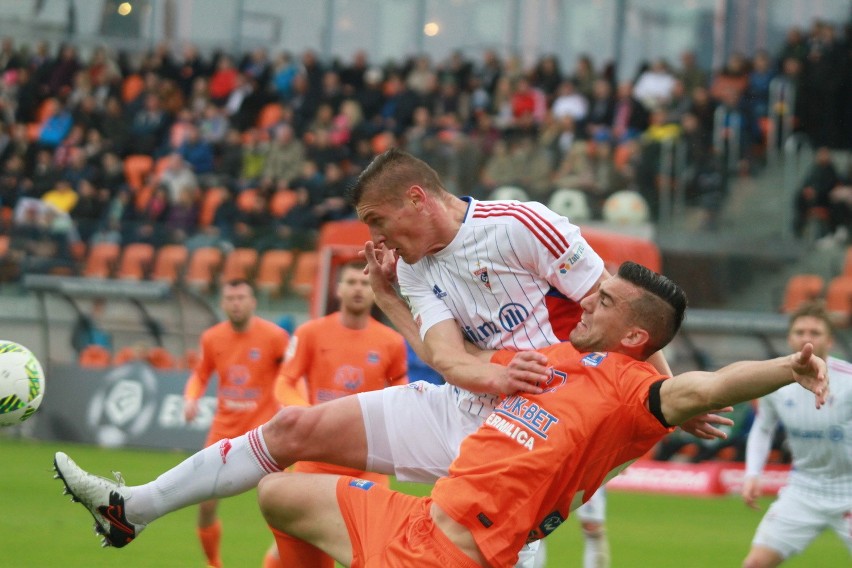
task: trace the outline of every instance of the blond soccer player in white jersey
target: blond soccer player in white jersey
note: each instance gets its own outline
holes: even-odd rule
[[[446,474],[463,438],[476,429],[490,412],[497,395],[540,391],[537,374],[512,374],[502,365],[483,366],[464,350],[465,337],[486,348],[545,346],[567,337],[582,310],[575,303],[596,290],[599,282],[608,277],[600,257],[586,244],[575,225],[538,204],[462,200],[445,191],[432,167],[403,152],[394,149],[376,158],[361,175],[353,193],[353,203],[375,242],[385,246],[380,269],[372,241],[365,248],[378,303],[422,358],[445,377],[448,383],[439,387],[424,382],[360,394],[309,407],[286,407],[267,423],[243,436],[221,442],[229,449],[224,461],[216,443],[147,484],[127,487],[87,473],[60,451],[55,457],[55,466],[67,489],[90,511],[107,544],[121,547],[132,541],[147,524],[170,512],[206,499],[227,497],[254,488],[262,477],[299,461],[315,461],[398,476],[402,480],[432,482]],[[713,425],[731,422],[709,414],[692,423],[690,431],[707,437],[719,432]],[[413,323],[412,314],[392,287],[396,253],[402,258],[399,277],[420,327]],[[654,357],[662,372],[671,374],[659,353]],[[528,552],[525,561],[532,565],[532,552]]]
[[[793,350],[800,349],[806,343],[813,343],[814,354],[827,361],[832,387],[827,403],[819,412],[795,390],[785,387],[759,399],[757,416],[748,436],[746,454],[746,476],[741,494],[746,504],[756,509],[760,490],[759,481],[769,454],[774,433],[779,424],[784,427],[793,462],[788,482],[759,524],[751,548],[743,564],[744,568],[769,568],[778,566],[792,556],[802,553],[821,532],[831,529],[841,538],[852,556],[852,364],[828,355],[833,346],[833,324],[821,303],[807,303],[791,314],[787,340]]]

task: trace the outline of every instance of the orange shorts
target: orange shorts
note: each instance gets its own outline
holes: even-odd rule
[[[297,462],[292,469],[293,472],[304,473],[316,473],[346,476],[367,480],[386,487],[390,487],[389,476],[371,472],[361,471],[351,468],[317,462]]]
[[[378,485],[351,477],[341,477],[337,484],[337,499],[350,536],[353,557],[352,568],[409,568],[413,566],[420,568],[479,568],[478,564],[458,549],[434,524],[429,512],[432,499],[403,494]]]

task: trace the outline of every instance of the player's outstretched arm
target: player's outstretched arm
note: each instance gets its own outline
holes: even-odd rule
[[[826,362],[813,354],[813,344],[806,344],[800,352],[787,356],[765,361],[749,361],[734,363],[714,372],[687,372],[664,382],[660,390],[661,411],[667,422],[672,425],[680,424],[689,418],[708,411],[761,397],[795,381],[815,394],[817,409],[823,405],[828,393],[828,380]]]

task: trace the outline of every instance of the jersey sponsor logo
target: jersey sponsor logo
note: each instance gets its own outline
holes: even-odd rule
[[[348,486],[364,490],[368,490],[373,487],[375,483],[371,481],[362,479],[351,479]]]
[[[219,451],[222,462],[224,464],[226,463],[227,455],[230,451],[232,449],[232,445],[229,439],[222,439],[219,444]]]
[[[530,312],[524,305],[516,303],[505,304],[498,312],[497,322],[491,321],[487,321],[474,327],[470,325],[465,325],[460,328],[467,339],[476,344],[481,344],[487,342],[491,337],[502,333],[501,329],[507,332],[511,332],[522,325],[529,316]]]
[[[349,391],[357,391],[364,382],[363,370],[357,367],[345,365],[338,368],[334,376],[334,384]]]
[[[608,353],[604,352],[595,352],[586,355],[580,362],[585,366],[595,367],[599,366],[608,355]]]
[[[559,265],[559,270],[560,274],[566,274],[577,262],[583,258],[585,251],[585,245],[581,243],[578,247],[574,254]]]
[[[487,267],[483,267],[473,272],[474,276],[475,276],[482,282],[483,282],[487,289],[491,289]]]
[[[256,361],[260,360],[261,354],[261,352],[259,348],[251,348],[249,351],[249,359],[252,361]]]
[[[510,303],[500,308],[498,315],[498,320],[503,329],[510,332],[516,328],[522,325],[529,315],[529,310],[521,304],[517,303]]]
[[[559,511],[554,511],[545,517],[541,522],[538,527],[541,532],[542,536],[546,536],[558,528],[565,520]]]
[[[536,438],[546,440],[548,430],[560,420],[537,404],[521,396],[514,395],[504,399],[486,419],[485,424],[499,431],[515,441],[529,451],[533,450]]]
[[[371,351],[367,353],[367,362],[371,364],[378,364],[380,360],[379,352]]]
[[[447,293],[442,290],[437,284],[434,284],[432,290],[434,294],[438,299],[442,299],[447,296]]]
[[[227,375],[227,382],[237,386],[245,384],[249,381],[250,377],[249,369],[243,365],[233,365],[228,368]]]
[[[833,442],[842,442],[845,436],[843,429],[839,426],[830,426],[828,430],[828,439]]]

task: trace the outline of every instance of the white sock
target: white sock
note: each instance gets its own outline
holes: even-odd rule
[[[232,439],[224,439],[194,454],[150,483],[131,487],[130,496],[125,502],[126,514],[130,522],[147,524],[164,515],[184,507],[207,500],[233,496],[256,487],[262,477],[281,470],[270,455],[262,436],[261,426],[239,437]]]
[[[595,536],[584,535],[584,549],[583,564],[584,568],[610,568],[610,551],[609,542],[605,530],[602,530],[601,533]]]

